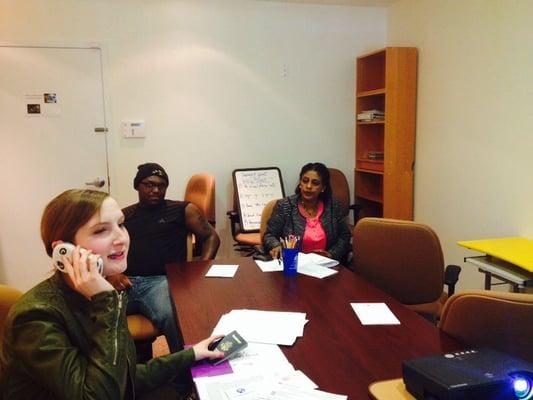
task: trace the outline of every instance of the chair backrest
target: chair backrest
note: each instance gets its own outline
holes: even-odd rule
[[[3,336],[4,322],[6,317],[12,305],[22,296],[22,292],[12,287],[6,285],[0,284],[0,345],[2,342],[1,340]]]
[[[354,270],[365,278],[403,303],[408,305],[430,303],[439,299],[443,292],[444,259],[439,239],[431,228],[423,224],[407,221],[378,218],[364,218],[359,221],[354,230],[353,244]]]
[[[269,219],[275,206],[279,199],[275,199],[268,202],[263,209],[261,216],[260,231],[260,235],[261,243],[263,242],[263,238],[265,234]]]
[[[215,179],[213,175],[202,173],[191,176],[186,187],[184,199],[193,203],[201,210],[208,221],[214,228],[216,223],[215,202]]]
[[[439,325],[440,329],[468,346],[483,347],[490,347],[533,362],[533,294],[517,293],[508,293],[478,290],[459,293],[454,295],[449,298],[444,307]]]
[[[347,179],[343,172],[337,169],[333,168],[328,168],[330,175],[330,185],[332,190],[332,194],[335,199],[340,203],[341,207],[342,215],[347,216],[350,210],[350,191]]]

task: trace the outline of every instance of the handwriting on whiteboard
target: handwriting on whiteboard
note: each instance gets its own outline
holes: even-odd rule
[[[275,169],[237,170],[234,172],[235,182],[237,189],[240,210],[242,219],[241,222],[244,230],[258,230],[260,226],[261,214],[264,207],[270,200],[283,198],[283,189],[279,171],[276,167]]]

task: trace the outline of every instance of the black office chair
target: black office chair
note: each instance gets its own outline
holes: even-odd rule
[[[234,209],[227,212],[230,222],[232,236],[235,242],[233,245],[234,250],[242,253],[246,257],[260,253],[261,238],[259,232],[244,232],[241,227],[239,214],[236,206],[234,203]]]

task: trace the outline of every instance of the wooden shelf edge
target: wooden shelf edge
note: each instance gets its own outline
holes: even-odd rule
[[[385,88],[378,88],[378,89],[363,91],[357,93],[357,98],[364,97],[379,95],[387,93]]]
[[[357,59],[364,59],[372,56],[381,55],[385,55],[387,48],[387,47],[379,49],[371,51],[370,51],[359,56],[357,56]]]
[[[356,198],[360,198],[366,200],[381,204],[383,204],[383,200],[381,197],[367,194],[356,194]]]
[[[382,175],[385,173],[382,171],[374,170],[358,168],[355,168],[355,171],[358,172],[372,174],[378,175]]]
[[[383,120],[364,121],[356,121],[357,125],[365,125],[380,124],[384,124],[385,122],[384,118]]]

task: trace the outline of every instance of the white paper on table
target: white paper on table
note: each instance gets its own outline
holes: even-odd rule
[[[255,383],[257,384],[252,383],[242,384],[224,390],[224,394],[228,400],[252,400],[261,399],[263,396],[260,394],[266,390],[263,387],[262,382]]]
[[[335,394],[317,390],[301,389],[278,385],[278,387],[268,391],[263,397],[257,397],[254,399],[269,400],[347,400],[349,396]],[[241,399],[245,400],[249,399]]]
[[[385,303],[350,303],[353,309],[360,321],[364,325],[399,325],[400,322],[388,307]]]
[[[298,256],[298,267],[301,265],[315,265],[330,268],[339,265],[339,261],[320,255],[316,253],[302,253],[300,252]]]
[[[238,386],[247,387],[256,387],[264,382],[265,378],[261,376],[244,376],[232,374],[230,374],[211,377],[195,378],[195,384],[200,400],[228,400],[228,397],[225,392]]]
[[[325,257],[315,253],[299,253],[298,258],[297,272],[306,275],[322,279],[338,272],[337,270],[330,268],[338,265],[340,263],[338,261]]]
[[[213,335],[227,334],[233,330],[237,330],[247,342],[269,343],[283,345],[293,345],[297,337],[303,335],[303,327],[307,321],[305,313],[289,312],[282,312],[251,310],[234,310],[222,316],[213,331]]]
[[[305,389],[313,390],[319,388],[316,384],[300,370],[296,370],[291,373],[278,376],[276,382],[280,385],[284,385],[289,386],[294,388]]]
[[[297,271],[298,273],[318,278],[322,279],[335,274],[339,272],[334,269],[312,264],[306,264],[302,265],[298,264]]]
[[[283,270],[283,266],[280,260],[276,259],[273,260],[269,261],[267,261],[255,260],[255,262],[262,272],[266,272],[281,271]]]
[[[238,268],[238,265],[212,265],[208,272],[207,272],[205,276],[208,277],[228,277],[233,278]]]
[[[234,374],[249,374],[251,370],[255,374],[262,374],[266,375],[271,374],[273,370],[278,374],[282,374],[285,376],[291,376],[295,373],[294,368],[277,345],[273,344],[253,343],[248,343],[247,347],[238,353],[238,355],[228,361],[231,366]]]
[[[275,377],[266,377],[263,381],[256,380],[254,381],[240,382],[239,385],[224,390],[224,394],[228,400],[347,400],[347,396],[335,394],[313,389],[287,385],[277,383],[277,379],[272,379]]]
[[[211,377],[205,377],[195,378],[195,383],[199,397],[203,400],[347,400],[347,396],[334,394],[318,390],[312,390],[317,386],[300,371],[293,371],[287,374],[271,373],[263,373],[259,376],[252,369],[246,374],[240,373],[236,373]]]

